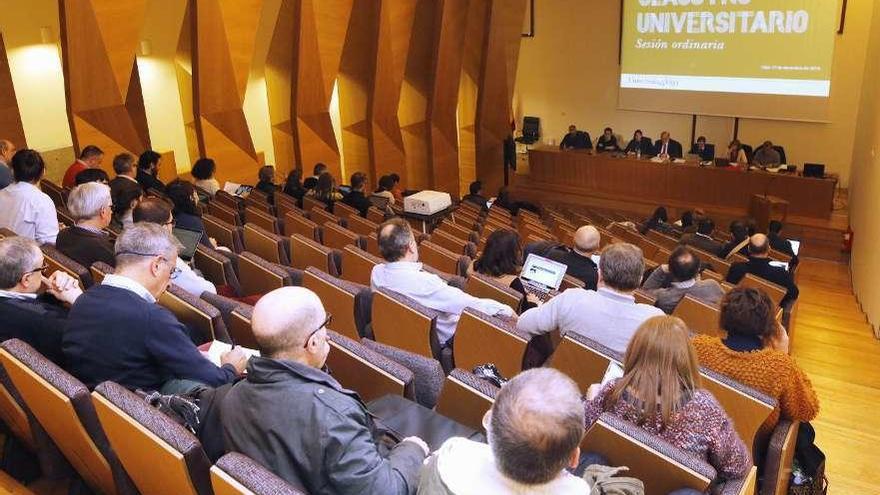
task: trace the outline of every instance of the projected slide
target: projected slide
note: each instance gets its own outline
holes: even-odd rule
[[[621,88],[635,89],[814,97],[828,97],[830,93],[834,38],[836,27],[838,2],[831,0],[625,0],[622,37]]]

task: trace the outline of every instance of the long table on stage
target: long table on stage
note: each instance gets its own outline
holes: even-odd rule
[[[585,151],[563,151],[553,148],[541,148],[529,150],[529,173],[532,184],[542,190],[620,200],[630,200],[657,205],[747,210],[752,194],[767,194],[783,198],[789,202],[788,215],[827,219],[832,212],[836,180],[828,178],[813,178],[787,173],[772,173],[761,171],[747,171],[731,167],[699,166],[697,162],[680,164],[654,162],[649,159],[638,160],[633,157],[617,157],[607,153],[597,154]]]

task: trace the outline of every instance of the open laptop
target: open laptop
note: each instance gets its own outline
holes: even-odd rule
[[[532,253],[527,258],[521,271],[520,278],[527,292],[535,295],[543,302],[555,295],[566,273],[567,265],[542,257]]]
[[[173,229],[173,234],[181,243],[183,247],[178,254],[180,258],[187,262],[191,261],[194,256],[196,249],[200,242],[203,232],[199,231],[195,231],[175,226]]]
[[[803,171],[803,176],[805,177],[824,178],[825,174],[825,164],[805,163]]]

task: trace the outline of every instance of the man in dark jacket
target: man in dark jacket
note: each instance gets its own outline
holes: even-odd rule
[[[482,194],[482,181],[473,181],[469,186],[469,194],[462,197],[462,201],[467,201],[472,203],[478,206],[482,209],[487,209],[487,199]]]
[[[246,379],[234,385],[222,402],[221,415],[227,447],[250,457],[299,489],[317,495],[414,494],[418,485],[418,472],[429,450],[421,439],[410,437],[397,444],[385,459],[380,453],[373,422],[365,406],[356,393],[344,388],[329,375],[321,371],[330,349],[326,327],[331,320],[317,296],[306,288],[286,287],[271,292],[262,297],[253,310],[252,329],[262,356],[253,358],[248,366]]]
[[[362,217],[366,217],[367,211],[372,204],[364,193],[366,186],[367,178],[365,174],[361,172],[355,172],[350,179],[351,190],[342,200],[343,203],[353,208],[357,209]]]
[[[136,180],[141,186],[144,192],[148,192],[151,189],[164,193],[165,189],[165,185],[158,178],[158,172],[161,160],[161,155],[155,151],[147,150],[140,155],[138,159],[138,168],[136,176]]]
[[[67,199],[68,210],[76,222],[75,226],[59,231],[56,242],[56,249],[88,269],[94,262],[101,261],[111,266],[115,266],[114,246],[109,237],[103,229],[109,227],[112,217],[112,211],[111,190],[109,186],[95,182],[91,182],[77,186],[71,191]]]
[[[786,294],[780,303],[783,308],[787,307],[796,300],[799,294],[799,289],[795,284],[791,273],[784,268],[770,265],[769,251],[770,247],[768,237],[763,234],[755,234],[750,238],[749,247],[749,261],[732,264],[728,274],[726,281],[733,284],[738,284],[748,273],[787,289]]]
[[[700,260],[690,248],[682,245],[677,247],[669,256],[668,264],[662,265],[653,271],[644,284],[642,288],[656,299],[654,305],[668,314],[672,314],[678,304],[685,296],[689,295],[707,304],[717,307],[724,294],[722,287],[714,279],[701,280],[699,276]]]
[[[106,276],[101,284],[91,288],[78,299],[71,309],[63,338],[62,347],[68,371],[90,388],[108,379],[131,389],[158,390],[165,394],[186,393],[206,385],[214,387],[233,381],[244,369],[247,359],[241,348],[235,348],[221,355],[219,367],[202,355],[190,339],[186,327],[169,311],[156,303],[156,299],[164,292],[177,272],[175,265],[180,244],[164,226],[140,222],[126,229],[115,243],[116,265],[114,273]]]
[[[51,361],[59,363],[61,355],[61,340],[68,309],[61,303],[71,304],[83,293],[76,279],[61,271],[57,271],[47,278],[46,291],[42,295],[37,295],[43,283],[44,256],[35,241],[25,237],[8,237],[0,241],[0,319],[3,323],[0,327],[0,341],[17,338],[29,344]]]
[[[598,282],[598,268],[592,257],[598,250],[600,245],[600,234],[594,226],[582,226],[575,232],[573,246],[570,248],[564,247],[551,250],[548,257],[567,266],[566,274],[583,281],[587,290],[596,290]]]
[[[704,218],[699,221],[696,234],[685,234],[681,236],[680,243],[688,245],[709,253],[714,256],[721,256],[724,245],[711,237],[715,227],[714,221],[708,218]]]

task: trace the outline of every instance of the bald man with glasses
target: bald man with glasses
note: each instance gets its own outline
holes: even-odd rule
[[[249,456],[297,488],[313,495],[414,494],[418,485],[419,470],[428,452],[428,446],[418,437],[407,437],[386,453],[386,448],[375,440],[378,435],[370,413],[357,394],[344,388],[323,370],[330,348],[327,326],[332,321],[316,294],[302,287],[283,287],[264,295],[254,308],[251,327],[262,357],[253,357],[247,366],[247,378],[233,385],[223,401],[221,411],[225,443],[229,449]]]

